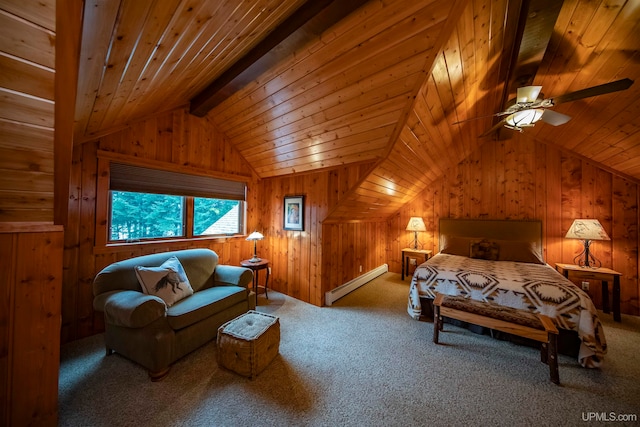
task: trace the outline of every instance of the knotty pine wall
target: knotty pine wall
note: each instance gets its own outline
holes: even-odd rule
[[[519,134],[507,141],[489,141],[423,191],[419,196],[388,220],[389,262],[391,271],[401,272],[401,248],[409,245],[413,235],[405,230],[410,216],[423,216],[428,232],[420,234],[420,241],[436,254],[438,246],[438,218],[538,219],[543,221],[544,254],[546,262],[553,266],[556,262],[571,263],[581,249],[579,241],[563,238],[575,218],[597,218],[603,225],[612,240],[608,242],[595,242],[591,248],[603,265],[623,273],[621,281],[621,312],[628,314],[639,315],[638,252],[638,204],[639,190],[637,182],[612,173],[578,157],[570,155],[551,146],[535,142],[524,134]],[[592,283],[589,292],[597,307],[601,308],[600,286]]]
[[[272,268],[270,287],[298,299],[319,306],[323,305],[326,292],[386,262],[385,246],[386,226],[385,222],[330,224],[322,224],[323,220],[341,197],[361,179],[371,167],[372,163],[363,163],[320,172],[265,179],[260,182],[263,201],[259,217],[265,239],[257,243],[259,256],[270,260]],[[304,231],[293,231],[283,230],[283,206],[284,196],[304,195],[305,199],[304,220]]]
[[[191,168],[198,171],[207,170],[243,177],[248,181],[247,199],[247,227],[250,231],[258,226],[259,187],[258,180],[250,167],[224,139],[221,133],[205,118],[199,118],[189,115],[185,107],[156,115],[95,141],[74,147],[71,175],[68,226],[65,233],[64,268],[64,278],[62,298],[62,343],[94,334],[103,330],[102,315],[94,313],[92,306],[92,282],[96,273],[112,262],[150,253],[184,249],[192,247],[208,247],[219,255],[221,263],[239,265],[240,260],[250,258],[253,246],[242,237],[114,246],[96,245],[96,221],[105,217],[105,213],[96,211],[99,199],[107,197],[106,190],[98,186],[98,155],[102,152],[115,156],[125,156],[129,159],[159,162],[167,167]]]
[[[36,2],[4,1],[0,3],[0,105],[0,312],[0,426],[22,426],[26,425],[55,426],[58,420],[57,396],[60,341],[60,297],[62,285],[63,228],[55,215],[54,190],[58,174],[54,178],[54,162],[58,171],[57,156],[62,141],[71,144],[63,140],[60,123],[65,107],[54,108],[55,95],[65,79],[67,69],[58,61],[67,50],[60,43],[78,27],[69,24],[61,30],[56,11],[56,4],[69,16],[73,16],[73,3],[65,1],[44,0]]]
[[[237,265],[252,254],[253,245],[242,238],[233,238],[127,245],[115,247],[97,245],[96,225],[105,215],[97,212],[98,198],[107,196],[98,184],[98,156],[125,156],[142,161],[154,160],[168,165],[185,166],[243,176],[248,178],[247,231],[260,230],[266,237],[257,244],[258,255],[271,261],[272,272],[269,287],[309,303],[323,305],[324,293],[386,262],[386,222],[323,225],[322,221],[337,202],[372,167],[370,162],[313,173],[258,180],[250,167],[226,141],[217,129],[205,118],[201,119],[188,114],[186,109],[182,108],[152,117],[95,141],[76,146],[73,155],[68,227],[65,234],[64,277],[62,300],[62,342],[67,342],[103,331],[102,315],[93,312],[91,284],[96,273],[112,262],[149,253],[206,246],[217,252],[221,263]],[[283,231],[283,204],[285,195],[305,195],[304,231]]]
[[[69,204],[69,228],[66,233],[62,306],[64,342],[101,331],[101,316],[93,314],[91,284],[95,274],[111,262],[151,252],[206,246],[216,251],[224,263],[235,264],[251,255],[252,246],[242,238],[127,246],[118,248],[95,247],[96,183],[98,150],[227,173],[245,175],[249,178],[248,231],[259,230],[266,236],[258,245],[258,255],[272,262],[271,288],[315,305],[324,305],[324,293],[360,275],[384,263],[389,263],[391,271],[400,272],[400,249],[410,244],[411,236],[405,229],[409,216],[423,215],[430,231],[419,236],[428,248],[437,248],[437,225],[439,217],[534,218],[543,220],[545,231],[545,255],[548,262],[571,262],[579,247],[577,243],[563,238],[573,218],[586,216],[599,218],[613,239],[611,243],[594,243],[594,249],[605,265],[623,272],[622,289],[623,313],[636,313],[638,308],[637,261],[638,188],[636,183],[608,172],[580,159],[520,136],[508,141],[487,143],[433,184],[386,222],[358,222],[322,223],[324,219],[341,198],[370,170],[372,164],[366,163],[317,172],[258,180],[244,161],[227,143],[210,122],[188,115],[185,108],[153,117],[95,142],[76,147],[73,160],[71,197]],[[283,200],[286,195],[305,195],[305,231],[283,231]],[[591,292],[596,304],[600,303],[598,292]]]
[[[0,222],[54,222],[54,95],[56,22],[55,15],[55,0],[46,0],[41,2],[1,2],[0,7],[0,25],[4,29],[0,37],[0,127]]]
[[[0,222],[0,282],[2,286],[2,297],[0,301],[0,426],[23,426],[27,425],[56,426],[58,411],[57,406],[58,374],[60,347],[60,299],[62,284],[63,227],[59,225],[36,223],[10,223]]]

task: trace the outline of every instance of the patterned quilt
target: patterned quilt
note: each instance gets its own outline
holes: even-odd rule
[[[577,331],[581,344],[578,357],[579,362],[582,366],[592,368],[600,366],[607,349],[604,330],[592,301],[586,293],[548,265],[505,261],[490,261],[446,254],[438,254],[418,267],[413,276],[410,288],[408,304],[408,312],[414,319],[419,319],[421,312],[420,297],[433,299],[437,293],[466,296],[478,301],[492,301],[498,304],[537,313],[545,314],[552,319],[558,328]]]

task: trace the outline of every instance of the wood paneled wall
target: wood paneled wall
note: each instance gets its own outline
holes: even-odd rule
[[[3,1],[0,7],[0,113],[0,221],[34,221],[38,222],[53,221],[54,193],[53,155],[54,123],[55,29],[55,0],[36,2]]]
[[[96,273],[112,262],[148,253],[197,247],[207,247],[219,253],[221,263],[237,265],[252,254],[252,245],[243,238],[234,238],[127,245],[114,247],[96,245],[96,219],[104,215],[96,211],[98,198],[108,196],[97,191],[98,157],[99,150],[138,158],[142,161],[152,160],[182,167],[186,166],[243,176],[248,178],[247,231],[260,230],[266,238],[258,243],[258,255],[271,261],[270,287],[306,302],[322,306],[325,292],[386,262],[385,249],[386,223],[336,224],[323,226],[322,221],[339,199],[371,169],[372,163],[363,163],[314,173],[262,180],[256,179],[249,166],[206,118],[201,119],[190,115],[182,108],[142,121],[92,143],[86,143],[75,147],[71,175],[71,194],[69,202],[69,226],[65,234],[62,341],[66,342],[99,332],[103,327],[101,315],[94,313],[92,306],[92,281]],[[305,195],[304,231],[283,231],[283,203],[285,195]]]
[[[323,225],[323,259],[322,282],[324,286],[322,295],[324,304],[324,293],[333,289],[375,268],[387,263],[388,257],[386,240],[387,236],[385,222],[352,222],[354,223],[327,224]]]
[[[63,231],[62,226],[32,223],[14,224],[0,223],[0,285],[1,289],[0,308],[0,426],[24,426],[28,425],[53,426],[57,425],[57,399],[59,359],[60,303],[62,276]]]
[[[580,244],[563,238],[573,219],[579,217],[597,217],[613,238],[609,243],[597,243],[594,249],[605,265],[623,272],[622,293],[623,313],[635,313],[638,309],[638,231],[637,184],[549,146],[535,143],[524,134],[511,140],[486,143],[436,181],[386,222],[323,222],[329,213],[373,168],[370,162],[311,173],[257,180],[250,168],[209,121],[189,116],[184,108],[153,117],[92,143],[76,147],[72,172],[72,188],[69,209],[71,227],[66,234],[63,306],[63,342],[98,332],[103,327],[92,311],[91,281],[99,270],[113,261],[152,252],[206,245],[219,253],[223,263],[236,264],[253,252],[251,245],[242,238],[127,246],[118,248],[95,247],[97,149],[184,166],[249,176],[248,231],[260,230],[266,238],[258,243],[258,255],[272,261],[271,288],[315,305],[324,305],[324,293],[384,263],[389,263],[391,271],[400,272],[400,249],[408,244],[412,237],[405,231],[408,218],[413,215],[424,216],[430,231],[419,236],[429,249],[437,247],[437,224],[440,217],[532,218],[543,220],[545,231],[545,254],[548,262],[572,262]],[[286,195],[305,195],[305,231],[283,231],[283,200]],[[593,292],[594,301],[599,304],[600,296]]]
[[[98,162],[98,149],[144,161],[160,162],[168,167],[179,167],[182,171],[191,167],[199,172],[204,170],[243,177],[248,181],[247,226],[250,231],[257,226],[259,184],[250,167],[226,141],[221,133],[206,118],[202,119],[189,115],[186,108],[180,108],[133,124],[118,132],[103,137],[97,141],[75,146],[73,155],[69,204],[69,218],[65,236],[64,267],[64,280],[62,300],[62,343],[97,333],[103,329],[102,317],[93,312],[92,304],[93,298],[91,285],[96,273],[112,262],[149,253],[198,247],[211,248],[220,256],[220,263],[238,265],[241,260],[249,257],[253,247],[242,237],[114,246],[96,245],[96,218],[104,217],[104,213],[96,212],[99,198],[106,198],[108,194],[101,194],[97,186]]]
[[[259,255],[271,261],[272,273],[270,287],[301,300],[319,306],[324,304],[324,293],[385,262],[384,252],[385,223],[349,224],[322,224],[323,220],[331,209],[345,193],[361,179],[371,167],[370,162],[313,173],[266,179],[261,182],[262,206],[259,216],[259,229],[266,237],[258,243]],[[283,231],[283,207],[284,197],[290,195],[305,195],[304,231]],[[379,246],[383,251],[373,250],[373,246]],[[359,273],[359,265],[363,265],[363,272]]]
[[[0,3],[0,289],[0,425],[13,426],[35,425],[52,426],[57,425],[57,399],[60,338],[63,237],[63,226],[54,225],[54,78],[56,74],[57,28],[55,0],[32,2],[8,0]]]
[[[400,250],[413,238],[405,229],[410,216],[423,216],[429,232],[419,234],[426,248],[438,252],[438,218],[538,219],[543,221],[545,261],[552,265],[558,262],[571,263],[581,249],[579,241],[563,238],[575,218],[598,218],[611,238],[611,242],[594,242],[593,251],[605,266],[622,272],[621,289],[622,313],[640,315],[638,300],[639,291],[638,276],[638,198],[640,194],[637,182],[611,173],[584,159],[570,155],[554,147],[539,143],[522,133],[510,140],[487,142],[426,189],[414,200],[406,205],[388,221],[389,260],[390,270],[400,272],[401,264]],[[602,306],[599,286],[592,286],[590,294],[597,306]]]

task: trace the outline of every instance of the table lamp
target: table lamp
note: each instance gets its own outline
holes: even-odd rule
[[[574,263],[582,267],[589,268],[597,268],[601,266],[601,262],[593,256],[590,251],[590,245],[592,240],[611,240],[600,223],[597,219],[575,219],[573,223],[565,236],[566,238],[583,240],[584,248],[582,252],[574,258]],[[596,262],[599,266],[595,266]]]
[[[257,262],[261,261],[261,258],[257,257],[256,247],[258,239],[259,240],[261,240],[265,237],[260,233],[256,231],[255,231],[249,235],[246,239],[248,241],[252,241],[254,242],[254,246],[253,257],[248,261],[253,262]]]
[[[420,217],[411,217],[407,226],[406,231],[414,231],[414,236],[413,249],[418,249],[418,232],[425,232],[426,228],[423,219]]]

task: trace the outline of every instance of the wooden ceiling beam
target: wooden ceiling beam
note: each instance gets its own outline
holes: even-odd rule
[[[524,24],[523,28],[519,29],[522,33],[518,41],[519,47],[509,74],[508,87],[505,96],[514,95],[519,87],[532,85],[540,64],[546,51],[564,1],[554,0],[525,0],[521,18]]]
[[[201,92],[192,98],[190,102],[190,113],[199,117],[203,117],[212,109],[237,91],[256,78],[283,58],[290,55],[297,48],[318,36],[352,12],[367,2],[367,0],[352,0],[348,1],[332,0],[309,0],[288,18],[244,56],[221,75]]]
[[[506,26],[507,40],[504,51],[500,77],[505,83],[499,109],[504,110],[514,103],[518,87],[528,86],[532,84],[549,43],[559,14],[563,4],[563,0],[512,0],[510,4]],[[498,140],[509,139],[514,131],[501,126],[496,128]],[[494,124],[499,123],[503,118],[495,118]]]

